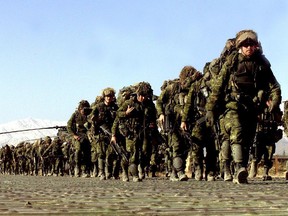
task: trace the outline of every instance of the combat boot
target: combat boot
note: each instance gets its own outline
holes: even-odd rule
[[[225,161],[224,164],[224,181],[232,181],[233,179],[231,172],[230,165],[230,161]]]
[[[187,175],[182,171],[180,171],[177,173],[179,181],[187,181],[188,179]]]
[[[151,177],[157,177],[156,174],[157,166],[155,165],[151,165],[150,169],[151,173]]]
[[[99,159],[98,161],[99,171],[99,175],[98,175],[100,180],[106,180],[106,177],[104,171],[104,160],[103,159]]]
[[[111,168],[106,161],[105,166],[105,175],[106,179],[110,179],[112,177],[111,170],[110,172]]]
[[[251,164],[248,178],[255,178],[257,175],[257,165],[256,161],[252,160]]]
[[[97,164],[94,164],[93,167],[93,171],[91,177],[97,177],[98,171],[98,169]]]
[[[234,183],[237,184],[246,184],[248,183],[247,179],[248,175],[248,173],[245,167],[242,167],[241,164],[236,163],[235,168],[236,168],[235,171],[235,176],[233,180]]]
[[[202,181],[203,177],[203,171],[200,165],[196,165],[198,166],[195,166],[195,180],[198,181]]]
[[[132,163],[129,167],[129,171],[133,177],[133,182],[139,182],[142,180],[139,178],[138,167],[137,165],[133,163],[133,165]]]
[[[123,169],[122,176],[122,181],[127,182],[129,181],[128,172],[126,169]]]
[[[170,177],[169,175],[169,180],[172,181],[179,181],[179,179],[177,175],[175,170],[173,169],[171,172]]]
[[[215,177],[213,173],[214,172],[209,172],[206,177],[206,180],[209,181],[215,181]]]
[[[76,177],[80,177],[80,172],[79,165],[76,165],[74,171],[74,176]]]
[[[139,163],[138,167],[138,171],[139,179],[141,179],[141,180],[145,178],[145,173],[143,169]]]
[[[272,179],[272,177],[268,174],[269,172],[269,168],[266,166],[264,166],[264,172],[263,177],[263,181],[271,181]]]

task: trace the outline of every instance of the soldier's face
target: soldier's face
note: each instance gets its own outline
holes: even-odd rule
[[[248,57],[252,55],[253,55],[253,54],[257,48],[257,46],[253,44],[243,44],[241,48],[241,51],[243,55]]]
[[[106,105],[110,104],[113,100],[113,95],[106,95],[104,98],[104,102]]]
[[[141,95],[137,95],[137,99],[139,102],[143,102],[145,100],[145,96]]]

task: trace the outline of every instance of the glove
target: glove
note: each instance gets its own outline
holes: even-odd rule
[[[207,125],[211,127],[212,125],[213,127],[214,121],[214,113],[211,111],[207,111],[206,114],[206,121]]]

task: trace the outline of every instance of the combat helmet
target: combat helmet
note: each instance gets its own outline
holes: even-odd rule
[[[82,100],[79,102],[78,109],[79,110],[85,108],[90,108],[90,103],[86,100]]]
[[[105,88],[102,92],[102,95],[103,97],[108,96],[114,97],[116,92],[115,91],[113,88],[109,87]]]
[[[151,87],[150,83],[146,82],[143,81],[143,82],[138,83],[136,90],[136,92],[138,95],[149,96],[147,97],[151,96],[152,98],[153,94],[153,91]]]
[[[47,143],[51,143],[52,140],[50,136],[46,136],[44,139],[45,142]]]
[[[236,43],[236,48],[240,48],[244,43],[245,41],[245,43],[249,43],[253,44],[258,45],[258,37],[256,32],[252,30],[242,30],[236,34],[236,40],[235,45]]]

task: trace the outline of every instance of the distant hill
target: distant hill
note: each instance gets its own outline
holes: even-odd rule
[[[11,145],[15,145],[23,141],[31,141],[48,136],[54,137],[57,135],[57,131],[56,126],[66,126],[67,122],[60,121],[44,120],[39,119],[27,118],[28,119],[24,119],[11,122],[4,124],[0,124],[0,146],[7,145],[5,144]],[[55,129],[40,129],[42,128],[46,128],[48,127],[55,127]],[[28,130],[30,131],[17,132],[15,132],[20,130]],[[37,130],[29,130],[31,129],[39,129]],[[10,132],[8,133],[5,132]]]
[[[288,139],[286,135],[283,135],[283,138],[276,143],[276,148],[275,155],[286,156],[288,156]]]

